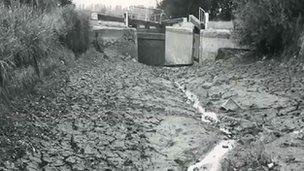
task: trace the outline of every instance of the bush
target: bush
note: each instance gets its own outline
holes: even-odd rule
[[[42,13],[30,7],[25,6],[6,8],[2,5],[0,8],[0,40],[0,73],[1,87],[6,87],[9,79],[12,78],[12,70],[15,68],[19,68],[31,66],[35,69],[37,76],[40,72],[39,67],[39,61],[52,55],[53,52],[56,52],[58,46],[59,40],[58,42],[56,36],[52,30],[50,30],[46,24],[42,22]]]
[[[302,32],[303,25],[304,3],[300,0],[261,0],[257,1],[253,0],[235,0],[237,8],[235,15],[237,19],[237,35],[239,35],[240,41],[241,44],[248,45],[255,48],[260,52],[264,54],[270,54],[281,53],[285,50],[291,48],[292,51],[299,51],[298,41],[300,36]]]
[[[201,7],[205,10],[210,12],[210,18],[213,20],[230,20],[233,18],[232,15],[232,11],[233,5],[232,0],[179,0],[164,0],[159,3],[158,8],[163,9],[167,15],[172,17],[173,18],[182,17],[186,17],[191,14],[197,16],[198,18],[199,14],[199,7]]]
[[[59,66],[63,64],[71,63],[71,60],[74,60],[72,56],[66,54],[71,52],[67,49],[71,49],[77,55],[87,51],[89,44],[89,34],[90,30],[89,23],[89,19],[77,11],[75,11],[73,7],[61,7],[55,8],[50,12],[44,11],[32,6],[22,5],[19,4],[8,7],[4,5],[0,5],[0,97],[8,96],[8,88],[20,88],[20,85],[27,89],[34,86],[34,82],[42,75],[48,75]]]
[[[71,6],[66,6],[68,7],[58,8],[56,9],[44,16],[44,22],[49,23],[49,27],[56,32],[62,45],[69,49],[71,49],[77,56],[82,53],[83,53],[89,48],[90,42],[89,38],[90,36],[90,29],[91,31],[89,20],[89,15],[87,15],[81,11],[77,11]]]
[[[66,24],[66,34],[61,34],[60,37],[63,44],[73,51],[76,56],[78,56],[83,53],[89,48],[90,44],[89,36],[90,34],[90,29],[89,16],[80,11],[75,11],[73,8],[69,7],[62,10],[62,16]]]

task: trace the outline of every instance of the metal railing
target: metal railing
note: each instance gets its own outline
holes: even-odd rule
[[[206,30],[208,25],[209,19],[209,13],[206,12],[203,8],[199,7],[199,19],[202,24],[203,22]]]
[[[199,7],[199,18],[200,22],[204,22],[205,18],[205,14],[206,12],[203,8]]]

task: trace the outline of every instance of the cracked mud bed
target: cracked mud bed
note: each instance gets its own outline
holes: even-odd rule
[[[190,70],[189,68],[177,69],[173,76],[183,83],[185,88],[198,96],[203,106],[212,111],[218,113],[221,123],[216,127],[224,127],[230,132],[233,139],[237,140],[236,147],[223,162],[223,170],[304,170],[303,127],[304,129],[304,99],[303,80],[304,68],[295,58],[284,64],[274,60],[267,61],[257,61],[250,59],[253,56],[235,56],[234,58],[224,61],[220,60],[212,63],[207,63],[201,66],[193,66]],[[222,109],[222,105],[231,98],[234,101],[241,107],[232,111],[227,111]]]
[[[184,94],[178,90],[170,80],[168,76],[163,74],[162,68],[149,67],[138,63],[124,57],[109,53],[105,55],[94,52],[89,59],[85,59],[76,67],[70,70],[68,83],[62,87],[51,97],[43,92],[36,94],[30,110],[35,113],[35,117],[49,118],[42,121],[35,120],[31,123],[37,125],[37,133],[43,128],[52,136],[35,136],[23,144],[34,142],[34,145],[28,145],[27,149],[21,157],[1,163],[0,168],[7,170],[16,170],[20,169],[33,170],[124,170],[132,169],[139,170],[184,170],[199,157],[208,151],[217,141],[221,135],[219,131],[201,122],[195,110],[187,103]],[[2,135],[3,141],[10,139]]]
[[[235,149],[230,152],[222,162],[222,170],[304,170],[303,130],[304,125],[303,100],[303,66],[292,62],[285,65],[272,61],[255,62],[245,63],[243,58],[234,58],[230,60],[178,68],[149,67],[138,63],[129,57],[118,55],[110,51],[104,54],[91,50],[79,60],[77,66],[72,68],[66,73],[61,73],[62,77],[49,78],[35,88],[35,92],[12,102],[15,108],[3,111],[4,119],[1,120],[0,149],[0,170],[156,170],[186,170],[192,165],[201,161],[220,141],[232,139],[236,140]],[[176,81],[197,96],[202,106],[208,110],[217,113],[220,122],[213,124],[204,123],[200,112],[195,109],[185,94],[176,87]],[[233,111],[222,110],[221,105],[230,98],[239,104],[240,108]],[[226,128],[227,133],[220,128]],[[229,148],[222,144],[222,148]],[[204,171],[209,167],[203,167]]]

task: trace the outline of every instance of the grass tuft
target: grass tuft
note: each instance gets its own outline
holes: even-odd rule
[[[89,17],[78,11],[76,11],[73,6],[52,8],[52,10],[48,11],[37,8],[37,6],[19,4],[10,6],[0,5],[0,95],[4,99],[18,88],[31,89],[40,77],[49,75],[57,68],[65,64],[73,63],[75,56],[68,53],[73,53],[77,56],[81,54],[87,50],[89,46],[89,32],[90,34]],[[30,74],[35,74],[35,76]]]

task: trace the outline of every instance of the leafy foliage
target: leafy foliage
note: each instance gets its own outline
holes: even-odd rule
[[[56,37],[52,31],[48,29],[46,25],[42,22],[41,12],[33,10],[31,7],[23,6],[17,8],[13,7],[9,9],[2,6],[0,16],[0,20],[2,24],[0,28],[0,39],[1,37],[0,48],[1,74],[0,78],[2,88],[6,85],[7,81],[11,76],[11,70],[15,67],[26,67],[30,65],[34,67],[37,74],[39,73],[38,61],[46,57],[49,52],[52,48],[56,47]]]
[[[10,1],[10,6],[0,5],[0,98],[9,95],[7,87],[19,87],[25,83],[32,86],[35,79],[39,78],[41,74],[50,72],[50,68],[56,68],[55,65],[61,65],[63,61],[71,60],[73,58],[65,59],[67,49],[71,49],[74,53],[79,54],[83,53],[88,48],[89,34],[90,29],[89,25],[89,21],[87,17],[83,17],[81,13],[75,10],[72,6],[64,7],[58,7],[54,8],[49,11],[31,6],[27,5],[23,5],[15,1]],[[15,79],[25,80],[21,83],[13,79]],[[36,75],[31,74],[33,70]]]
[[[211,19],[216,20],[216,19],[227,20],[231,20],[232,16],[232,12],[233,6],[232,0],[203,0],[205,1],[197,0],[164,0],[159,4],[159,8],[164,9],[167,14],[173,18],[180,17],[186,17],[191,14],[197,16],[198,16],[199,7],[202,7],[205,11],[209,11]]]
[[[26,5],[31,5],[37,7],[42,10],[49,10],[58,6],[58,5],[61,6],[71,5],[72,3],[72,1],[70,0],[3,0],[3,2],[7,7],[17,5],[15,4],[23,5],[28,4]]]
[[[251,0],[235,0],[236,6],[237,4],[236,16],[238,20],[238,32],[237,32],[240,37],[241,43],[251,46],[255,48],[260,52],[264,54],[270,54],[279,53],[291,47],[293,52],[299,49],[297,45],[298,43],[298,39],[301,35],[304,21],[303,17],[304,11],[304,3],[300,0],[287,0],[283,1],[279,0],[261,0],[257,1]]]
[[[82,53],[86,51],[89,47],[90,43],[89,36],[90,32],[89,15],[84,14],[80,11],[76,11],[72,8],[65,8],[62,12],[62,16],[66,24],[67,28],[69,28],[66,35],[61,35],[61,39],[66,46],[74,52],[77,56]]]

